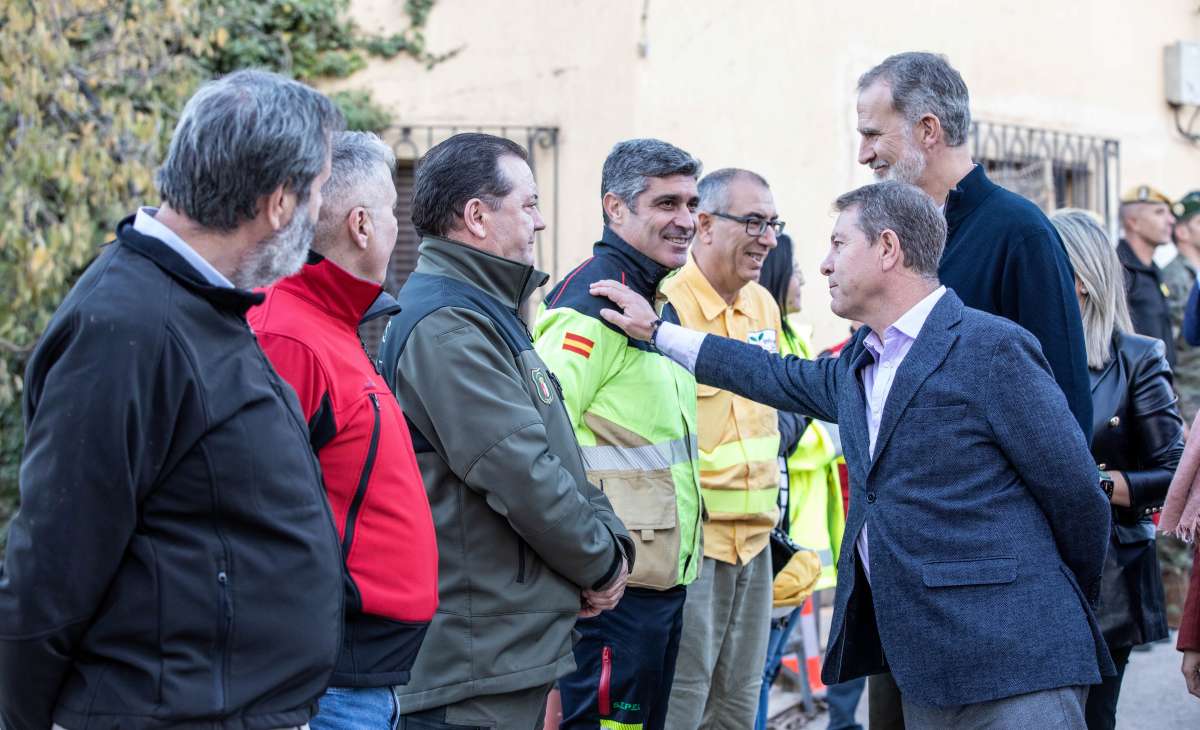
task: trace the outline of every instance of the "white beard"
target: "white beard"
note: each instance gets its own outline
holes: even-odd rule
[[[232,282],[239,288],[250,289],[269,286],[278,280],[298,272],[305,262],[315,231],[315,224],[309,219],[307,201],[296,206],[291,219],[287,225],[267,238],[262,240],[243,257],[232,277]]]
[[[919,149],[911,141],[906,143],[900,158],[888,168],[887,179],[901,181],[909,184],[916,185],[923,174],[926,166],[926,159]]]

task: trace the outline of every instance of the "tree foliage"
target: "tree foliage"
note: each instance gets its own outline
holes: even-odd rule
[[[4,408],[5,447],[20,441],[10,432],[21,424],[16,409],[25,359],[70,284],[96,253],[96,245],[136,201],[151,199],[152,172],[181,103],[204,75],[194,60],[202,45],[191,33],[194,9],[173,0],[127,0],[123,2],[41,0],[7,3],[0,17],[0,124],[4,174],[0,176],[0,345],[5,361],[0,373],[0,408]],[[3,451],[3,486],[10,494],[15,488],[16,452]]]
[[[62,297],[123,216],[156,198],[152,179],[184,102],[203,79],[251,66],[270,68],[306,81],[349,75],[366,65],[366,55],[406,54],[428,65],[453,54],[434,55],[425,50],[422,28],[433,0],[407,0],[410,28],[389,38],[364,38],[345,17],[348,0],[8,0],[0,5],[0,215],[0,455],[0,526],[15,503],[22,427],[20,411],[21,377],[27,358]],[[391,118],[365,91],[334,94],[352,128],[381,130]],[[104,384],[97,382],[95,392],[77,394],[80,399],[103,398]]]

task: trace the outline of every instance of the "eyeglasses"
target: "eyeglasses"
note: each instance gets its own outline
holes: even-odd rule
[[[743,223],[747,234],[756,238],[765,234],[768,228],[773,228],[777,237],[783,233],[785,226],[785,222],[780,220],[767,220],[758,216],[751,215],[745,216],[736,216],[719,212],[713,212],[711,215],[737,222]]]

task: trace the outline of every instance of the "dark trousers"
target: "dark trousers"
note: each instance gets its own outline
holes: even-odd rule
[[[664,729],[680,638],[686,590],[682,585],[663,591],[629,587],[616,608],[589,619],[581,620],[575,625],[582,637],[573,649],[577,670],[557,681],[562,701],[562,730],[596,730],[602,720],[655,730]]]
[[[900,692],[891,673],[873,674],[868,679],[868,706],[869,730],[904,730],[905,726]]]
[[[1132,647],[1110,648],[1110,653],[1117,669],[1117,675],[1112,677],[1104,677],[1101,684],[1091,686],[1088,693],[1085,709],[1085,718],[1088,730],[1115,730],[1115,714],[1124,673]]]

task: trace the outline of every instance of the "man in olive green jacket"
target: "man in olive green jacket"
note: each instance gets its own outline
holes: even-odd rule
[[[417,167],[412,221],[423,234],[417,269],[400,292],[401,313],[392,318],[381,346],[381,368],[409,420],[438,535],[440,604],[407,686],[397,688],[401,717],[399,727],[425,730],[466,725],[503,728],[540,728],[547,692],[555,679],[573,670],[572,631],[577,616],[593,616],[618,604],[633,560],[633,544],[604,494],[587,482],[577,442],[556,381],[533,348],[528,331],[517,315],[521,303],[548,278],[533,268],[533,235],[544,227],[524,149],[508,140],[481,134],[461,134],[431,149]]]

